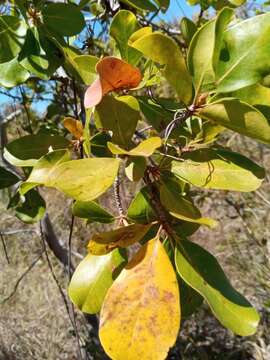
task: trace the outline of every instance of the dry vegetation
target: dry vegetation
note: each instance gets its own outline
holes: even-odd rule
[[[262,320],[257,334],[249,338],[241,338],[230,333],[219,325],[209,312],[206,306],[184,323],[177,345],[170,353],[169,359],[202,360],[206,359],[263,360],[270,360],[270,240],[269,236],[270,210],[270,173],[259,192],[248,194],[217,192],[197,192],[197,202],[204,207],[204,214],[219,219],[219,226],[214,232],[204,228],[195,234],[193,240],[200,242],[217,255],[236,286],[246,295],[261,312]],[[48,267],[44,253],[20,283],[14,295],[0,306],[0,360],[44,359],[48,360],[77,359],[77,350],[75,333],[68,316],[63,299]],[[35,259],[42,253],[42,244],[40,239],[38,226],[25,226],[5,209],[8,196],[2,191],[0,206],[0,229],[2,233],[20,230],[20,232],[4,236],[10,263],[8,265],[1,244],[0,267],[1,274],[0,303],[11,294],[18,279]],[[49,211],[57,233],[63,244],[67,242],[69,232],[70,216],[69,207],[70,201],[55,191],[48,191],[46,197]],[[235,149],[264,165],[266,169],[270,169],[270,150],[251,141],[236,136],[232,139],[229,132],[223,144],[229,140]],[[106,359],[90,326],[81,314],[77,314],[77,321],[80,335],[88,359]],[[84,254],[87,241],[93,229],[85,226],[82,222],[76,221],[73,239],[73,262],[79,262],[79,254]],[[65,292],[68,281],[66,272],[49,251],[49,253],[55,275]],[[104,201],[114,207],[110,194]],[[127,204],[129,188],[124,188]]]

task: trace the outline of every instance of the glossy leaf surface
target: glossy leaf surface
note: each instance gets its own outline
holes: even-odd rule
[[[232,98],[225,98],[217,101],[204,107],[198,111],[198,115],[204,119],[212,121],[232,130],[255,139],[264,143],[270,144],[270,126],[268,121],[262,113],[254,107],[240,100]]]
[[[122,269],[126,262],[126,257],[116,249],[112,252],[103,256],[96,256],[89,254],[80,262],[73,275],[69,286],[68,293],[71,300],[79,309],[85,313],[95,314],[99,312],[106,294],[108,290]]]
[[[238,335],[247,336],[255,333],[259,319],[259,315],[249,302],[233,288],[214,256],[196,244],[189,241],[182,240],[175,252],[175,261],[178,273],[186,282],[203,296],[210,306],[214,314],[223,325]]]
[[[187,104],[190,102],[192,94],[192,85],[191,78],[187,70],[184,58],[180,50],[174,40],[161,33],[153,33],[148,35],[147,35],[140,38],[132,44],[132,46],[143,53],[147,57],[161,65],[164,65],[163,73],[168,81],[175,89],[180,99]]]
[[[270,73],[270,65],[269,61],[270,51],[270,13],[255,16],[232,26],[224,33],[219,62],[216,71],[216,81],[218,92],[225,92],[234,91],[247,86],[254,84],[263,78],[265,75]]]
[[[6,15],[1,15],[0,18],[0,63],[8,62],[14,59],[20,52],[25,39],[26,31],[26,24],[20,19],[18,17]]]

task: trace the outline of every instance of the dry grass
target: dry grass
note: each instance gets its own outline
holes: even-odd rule
[[[270,360],[270,324],[269,315],[270,289],[270,241],[269,237],[270,203],[270,183],[266,181],[260,191],[259,195],[222,192],[209,192],[199,193],[196,197],[197,203],[202,206],[204,215],[211,216],[219,220],[219,227],[213,231],[203,229],[196,233],[193,240],[201,243],[218,256],[233,282],[253,303],[261,312],[263,319],[257,334],[250,338],[240,338],[222,328],[205,307],[183,324],[183,328],[176,347],[169,355],[168,359],[195,360],[215,359],[222,360]],[[48,360],[77,359],[76,339],[61,296],[48,268],[44,255],[21,282],[14,296],[0,307],[0,360],[44,359]],[[1,280],[0,301],[11,293],[18,278],[39,255],[42,249],[37,226],[30,226],[32,232],[27,231],[29,227],[22,224],[10,213],[5,211],[4,207],[6,200],[4,195],[0,206],[0,231],[9,231],[22,228],[23,232],[5,237],[7,248],[11,262],[8,266],[1,248],[0,261]],[[55,191],[50,191],[46,196],[49,211],[58,236],[65,245],[68,238],[70,219],[69,201]],[[249,141],[243,141],[237,136],[233,142],[234,148],[265,165],[266,169],[270,168],[270,151]],[[77,318],[80,335],[87,349],[89,359],[106,359],[105,355],[98,349],[97,340],[92,338],[91,330],[79,313]],[[74,259],[76,263],[80,260],[76,253],[84,254],[86,244],[92,232],[101,228],[94,229],[85,226],[83,222],[76,221],[73,240]],[[67,286],[67,275],[60,264],[50,255],[55,273],[64,290]],[[109,196],[102,201],[115,211]],[[128,204],[130,197],[130,188],[125,188],[125,199]]]

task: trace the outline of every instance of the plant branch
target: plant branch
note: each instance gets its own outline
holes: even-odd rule
[[[10,262],[6,246],[4,236],[2,232],[0,232],[0,236],[3,248],[7,263],[10,264]]]

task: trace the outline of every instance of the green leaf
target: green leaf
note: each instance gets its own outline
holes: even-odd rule
[[[149,197],[149,193],[147,189],[147,187],[143,187],[136,195],[135,198],[134,198],[129,206],[127,215],[129,219],[137,223],[143,224],[147,224],[151,222],[156,220],[156,216],[155,213],[150,204]]]
[[[259,315],[249,302],[233,288],[214,256],[196,244],[189,241],[182,240],[176,249],[175,258],[176,267],[179,274],[187,284],[197,291],[202,295],[209,305],[214,314],[221,323],[223,325],[235,333],[242,336],[248,336],[255,333],[259,320]]]
[[[153,3],[149,0],[123,0],[121,1],[139,10],[151,11],[151,12],[159,10],[152,4]]]
[[[261,184],[265,175],[265,170],[241,154],[222,149],[203,149],[201,150],[193,151],[185,156],[185,161],[172,161],[171,170],[174,174],[182,180],[196,186],[213,189],[218,189],[247,192],[256,190]]]
[[[110,28],[110,34],[115,40],[120,52],[122,59],[125,59],[129,63],[135,65],[141,56],[140,52],[129,46],[128,41],[130,37],[133,33],[139,29],[139,25],[136,17],[133,13],[127,10],[119,10],[113,18]]]
[[[73,215],[82,218],[90,220],[92,222],[106,223],[110,223],[114,222],[114,216],[108,212],[96,203],[92,201],[87,202],[77,201],[73,204],[72,209],[72,211]]]
[[[216,66],[217,58],[220,52],[221,41],[221,37],[227,25],[230,21],[234,12],[228,8],[224,8],[218,15],[216,19],[208,22],[199,29],[194,36],[191,42],[188,53],[188,66],[193,78],[194,83],[197,93],[203,91],[212,90],[215,86],[215,77],[214,70]]]
[[[231,95],[235,98],[237,98],[249,104],[254,106],[261,105],[270,107],[270,89],[258,83],[238,90],[232,93]]]
[[[27,70],[31,73],[36,75],[44,80],[48,80],[50,76],[51,76],[58,66],[58,65],[51,67],[47,56],[45,52],[41,47],[39,40],[39,35],[36,27],[32,29],[28,29],[26,35],[25,42],[21,51],[18,59],[21,65]]]
[[[8,62],[0,64],[0,85],[7,88],[11,88],[23,83],[28,79],[30,75],[28,71],[22,66],[19,63],[17,58],[14,58],[14,59]]]
[[[195,23],[188,18],[186,17],[184,17],[181,19],[180,26],[181,33],[187,45],[189,45],[193,37],[197,30]]]
[[[215,227],[217,223],[215,220],[201,217],[200,211],[194,205],[191,200],[181,194],[181,186],[177,182],[172,179],[166,179],[168,180],[163,180],[160,189],[160,198],[161,202],[171,215],[181,220],[187,221],[209,226],[210,227]]]
[[[113,132],[112,141],[116,143],[121,146],[129,147],[131,139],[133,135],[137,125],[137,123],[140,118],[139,106],[137,101],[134,97],[130,96],[123,96],[115,98],[111,96],[104,96],[100,104],[96,107],[95,116],[95,120],[97,128],[100,128],[108,131],[109,130]]]
[[[110,142],[106,143],[110,151],[114,154],[119,155],[140,156],[148,157],[152,155],[156,149],[160,147],[162,144],[161,138],[159,137],[151,137],[147,139],[142,141],[141,143],[131,150],[125,150],[123,149],[119,146]]]
[[[155,2],[159,7],[160,9],[161,7],[162,12],[167,12],[165,11],[169,8],[170,4],[170,0],[154,0]]]
[[[46,5],[42,11],[43,21],[45,25],[50,29],[61,35],[66,36],[71,36],[76,35],[81,32],[86,25],[84,18],[78,6],[74,4],[68,3],[70,4],[60,3],[51,3]]]
[[[270,13],[256,16],[231,26],[223,35],[223,42],[218,65],[216,69],[216,83],[218,92],[227,92],[234,91],[247,86],[257,83],[265,76],[270,73],[270,65],[269,61],[270,51]]]
[[[241,134],[248,136],[264,143],[270,144],[270,126],[268,121],[263,114],[254,107],[240,100],[232,98],[225,98],[217,101],[211,104],[209,104],[199,110],[197,114],[202,118],[212,121],[223,126]]]
[[[125,173],[129,180],[132,181],[139,181],[144,175],[146,169],[147,163],[145,158],[141,157],[133,157],[128,160],[128,161],[125,168]]]
[[[46,208],[46,204],[44,200],[41,196],[37,191],[32,189],[24,196],[22,198],[20,205],[15,208],[15,213],[18,218],[22,221],[28,224],[33,224],[37,222],[42,219],[45,214]]]
[[[64,149],[68,147],[70,142],[63,137],[59,136],[53,136],[45,134],[39,134],[35,135],[31,135],[25,136],[8,143],[4,151],[4,155],[5,159],[13,165],[18,166],[34,166],[39,158],[46,154],[53,149]]]
[[[111,157],[112,155],[110,151],[108,150],[107,145],[108,141],[111,141],[112,138],[111,137],[108,133],[104,132],[99,132],[91,138],[90,143],[91,148],[91,152],[94,156],[99,157]]]
[[[78,68],[78,71],[82,79],[86,85],[88,85],[92,83],[95,79],[97,75],[96,72],[95,67],[99,59],[98,57],[90,55],[81,55],[73,57],[73,60],[76,64]]]
[[[117,174],[120,162],[118,159],[108,158],[91,158],[67,161],[59,163],[50,160],[55,157],[56,152],[46,155],[38,161],[27,180],[26,184],[44,185],[49,187],[53,187],[63,192],[67,195],[77,200],[84,201],[91,201],[97,198],[109,188],[113,183]]]
[[[0,18],[0,63],[5,63],[10,61],[14,59],[20,52],[25,39],[26,31],[26,25],[24,21],[19,19],[18,17],[6,15],[2,15]]]
[[[146,225],[136,224],[131,224],[133,225],[124,226],[120,228],[110,231],[98,233],[93,236],[89,242],[88,247],[89,253],[96,255],[102,255],[106,254],[110,252],[116,248],[125,248],[138,242],[142,240],[152,226],[151,224]]]
[[[164,65],[162,72],[167,80],[173,86],[181,100],[186,104],[190,103],[192,96],[192,83],[191,78],[187,70],[184,58],[179,48],[173,39],[161,33],[156,32],[142,37],[133,43],[132,46],[143,53],[143,55],[160,64],[160,65]]]
[[[19,182],[20,180],[16,175],[11,172],[7,170],[3,167],[0,167],[0,189],[3,189],[11,186]]]
[[[102,256],[96,256],[88,254],[77,267],[73,275],[69,286],[68,293],[71,300],[79,309],[85,313],[95,314],[99,312],[108,289],[110,288],[113,282],[119,274],[126,263],[126,257],[117,249],[106,255]]]

